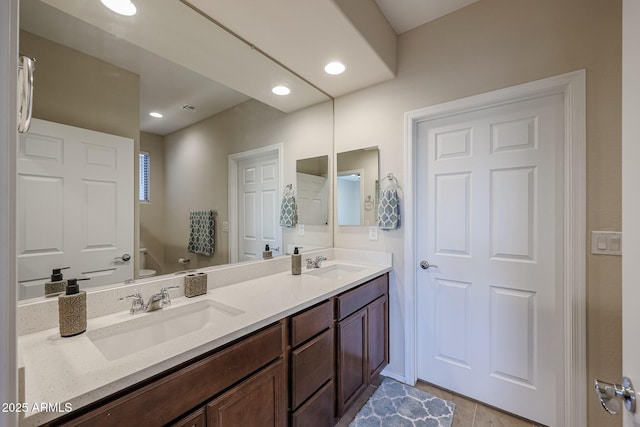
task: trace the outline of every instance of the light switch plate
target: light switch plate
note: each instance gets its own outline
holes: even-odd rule
[[[222,231],[224,232],[228,232],[229,230],[229,222],[227,221],[223,221],[222,226]]]
[[[592,254],[603,255],[622,255],[621,246],[622,233],[618,232],[592,231],[591,240],[591,250]]]

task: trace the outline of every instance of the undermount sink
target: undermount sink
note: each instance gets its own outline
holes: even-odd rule
[[[334,280],[349,276],[353,274],[361,271],[365,269],[365,267],[356,266],[352,265],[338,264],[334,264],[326,266],[315,269],[309,270],[306,274],[321,278]]]
[[[165,309],[134,317],[124,322],[87,331],[87,336],[104,356],[109,360],[114,360],[163,343],[182,336],[188,333],[200,330],[218,322],[224,321],[244,313],[244,311],[235,308],[212,300],[204,300],[178,307]]]

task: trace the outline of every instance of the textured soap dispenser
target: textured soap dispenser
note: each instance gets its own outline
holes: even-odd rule
[[[265,250],[263,252],[263,259],[270,259],[273,257],[272,252],[268,244],[265,246]]]
[[[58,297],[59,313],[59,328],[61,337],[67,337],[77,335],[86,331],[87,325],[86,292],[79,290],[79,286],[77,282],[80,280],[90,280],[87,278],[83,279],[68,279],[65,294]]]
[[[302,271],[301,263],[301,255],[299,252],[299,248],[295,247],[293,253],[291,257],[291,269],[292,275],[300,275]]]
[[[45,282],[44,288],[45,292],[45,296],[54,296],[61,293],[65,291],[67,285],[67,281],[63,279],[63,275],[61,270],[68,269],[71,267],[65,267],[63,268],[55,268],[52,270],[51,279],[49,282]]]

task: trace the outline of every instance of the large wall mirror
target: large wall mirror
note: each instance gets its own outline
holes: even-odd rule
[[[278,145],[278,165],[268,172],[277,178],[274,189],[278,199],[285,184],[297,182],[298,159],[329,157],[333,152],[333,106],[330,98],[194,10],[184,1],[137,0],[138,16],[123,17],[106,10],[99,1],[71,0],[20,0],[20,53],[36,59],[33,117],[41,122],[126,138],[133,157],[128,189],[133,202],[124,220],[98,207],[112,195],[101,174],[80,176],[83,188],[98,189],[89,207],[82,204],[87,193],[57,187],[62,180],[52,172],[47,175],[37,168],[20,169],[33,159],[60,155],[65,169],[78,170],[56,147],[56,138],[44,136],[35,156],[32,135],[45,132],[37,124],[34,133],[21,137],[18,164],[18,280],[20,299],[42,296],[53,267],[69,267],[64,278],[83,276],[92,278],[83,287],[102,286],[153,275],[168,274],[252,258],[230,256],[230,232],[240,233],[243,208],[230,209],[229,180],[229,159]],[[309,219],[310,231],[304,235],[279,227],[277,199],[264,234],[271,234],[281,255],[293,244],[321,247],[332,246],[331,217]],[[209,254],[188,250],[192,228],[191,212],[213,212],[214,250]],[[85,267],[79,258],[61,258],[66,251],[64,238],[84,228],[82,251],[101,258],[104,267]],[[113,249],[109,244],[125,221],[131,231],[128,247]],[[64,209],[95,212],[94,220],[69,224]],[[270,91],[274,84],[284,84],[292,89],[289,96],[276,96]],[[102,165],[102,156],[112,148],[100,148],[87,155]],[[112,272],[123,266],[129,268],[125,278],[117,278]],[[49,233],[48,228],[61,224],[67,219],[63,233]],[[163,113],[163,118],[150,117],[151,112]],[[325,161],[324,179],[330,175]],[[64,203],[56,196],[65,194]]]
[[[379,156],[377,147],[371,147],[337,154],[336,180],[337,204],[337,224],[343,226],[367,226],[376,224],[376,203],[378,191],[379,175]]]

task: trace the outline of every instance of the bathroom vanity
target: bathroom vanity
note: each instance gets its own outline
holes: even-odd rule
[[[190,299],[176,297],[166,313],[149,313],[138,319],[127,314],[117,313],[90,320],[87,333],[69,340],[53,337],[50,329],[21,337],[21,350],[25,365],[27,401],[41,400],[56,387],[52,401],[71,403],[74,411],[55,414],[25,414],[20,425],[110,426],[138,425],[213,426],[333,426],[388,362],[388,272],[391,268],[390,259],[380,265],[359,264],[351,260],[337,260],[329,255],[330,261],[317,269],[306,271],[300,276],[293,276],[287,271],[212,289],[206,295]],[[132,340],[125,326],[134,319],[140,326],[136,330],[146,327],[145,320],[159,314],[181,316],[208,309],[210,303],[228,309],[233,308],[225,322],[215,322],[197,331],[148,348],[111,353],[112,349],[100,347],[101,330],[116,331],[122,347],[127,347]],[[70,357],[77,352],[86,352],[81,358],[88,363],[73,367],[73,360],[51,362],[52,370],[40,369],[37,365],[43,356],[31,353],[38,348],[49,353],[49,358]],[[72,366],[65,375],[82,375],[75,382],[54,368]],[[30,385],[40,389],[30,391]]]

